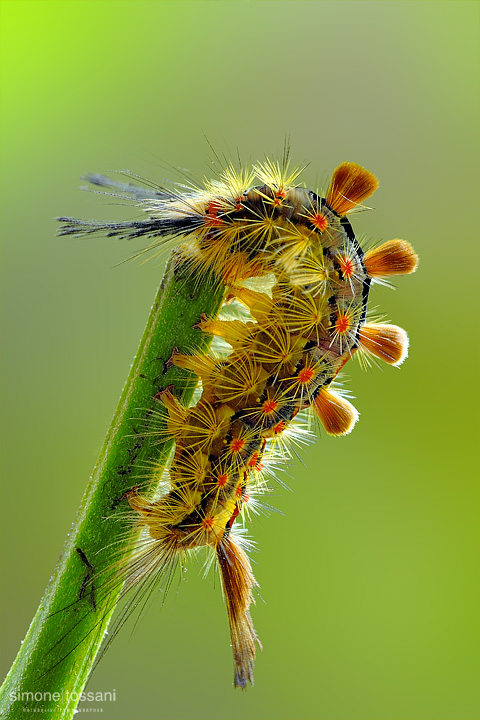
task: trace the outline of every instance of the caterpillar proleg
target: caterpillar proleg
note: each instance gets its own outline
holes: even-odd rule
[[[379,185],[374,175],[353,162],[343,162],[335,171],[324,196],[299,184],[300,169],[290,170],[287,158],[281,164],[267,159],[247,171],[225,166],[218,179],[175,191],[158,187],[150,189],[92,174],[87,180],[117,196],[132,198],[146,216],[140,220],[109,223],[62,218],[61,236],[97,233],[132,239],[144,236],[152,238],[148,251],[170,244],[175,247],[175,262],[201,285],[207,275],[223,288],[225,308],[237,308],[237,316],[200,316],[194,326],[197,332],[211,334],[219,340],[216,352],[190,352],[188,347],[173,346],[166,365],[190,371],[199,379],[199,390],[195,402],[187,407],[169,385],[154,389],[158,408],[153,434],[173,439],[175,448],[162,489],[152,497],[133,484],[124,495],[131,515],[139,530],[138,540],[125,560],[119,562],[118,576],[127,589],[168,573],[185,557],[205,547],[218,567],[227,609],[234,660],[234,685],[240,688],[252,684],[256,647],[261,647],[250,613],[256,582],[247,553],[249,545],[239,525],[268,489],[268,468],[283,464],[301,416],[316,417],[330,436],[342,436],[352,431],[359,412],[334,384],[339,372],[354,354],[379,359],[398,366],[407,356],[408,337],[400,327],[366,319],[371,283],[386,277],[414,272],[418,260],[408,241],[395,239],[364,252],[347,216],[370,196]]]

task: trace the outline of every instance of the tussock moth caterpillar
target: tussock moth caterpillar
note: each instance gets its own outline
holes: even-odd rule
[[[147,217],[138,221],[100,222],[62,218],[61,236],[99,233],[122,238],[152,237],[148,250],[175,245],[175,264],[201,284],[208,275],[221,288],[226,306],[244,309],[244,318],[199,316],[195,330],[215,336],[224,346],[218,353],[190,352],[188,347],[173,346],[165,366],[186,369],[198,377],[200,388],[194,405],[184,405],[170,385],[154,390],[157,403],[153,436],[173,439],[175,448],[163,489],[154,496],[143,494],[136,484],[124,493],[132,520],[140,531],[127,559],[119,559],[116,582],[125,582],[126,589],[149,585],[152,577],[170,577],[174,567],[200,548],[206,548],[218,566],[226,604],[233,650],[235,686],[244,688],[252,682],[256,647],[261,646],[249,612],[256,583],[247,554],[248,544],[237,519],[255,511],[267,489],[268,468],[284,462],[301,413],[317,417],[329,435],[341,436],[351,432],[359,416],[355,408],[334,386],[338,373],[354,354],[399,366],[407,356],[408,340],[406,333],[394,325],[366,321],[371,282],[415,271],[418,259],[409,243],[396,239],[364,252],[347,216],[373,193],[379,184],[373,174],[353,162],[343,162],[334,172],[324,197],[297,182],[301,169],[289,170],[288,153],[282,163],[266,160],[240,172],[228,164],[217,179],[175,191],[158,187],[146,188],[92,174],[87,180],[114,195],[133,199]]]

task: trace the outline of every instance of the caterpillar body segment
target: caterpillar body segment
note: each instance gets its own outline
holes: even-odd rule
[[[118,189],[131,194],[150,217],[140,222],[96,224],[65,218],[60,234],[82,234],[99,231],[131,238],[144,234],[154,238],[149,250],[171,238],[182,241],[177,256],[200,282],[205,272],[213,273],[226,287],[226,303],[237,302],[249,311],[248,321],[201,316],[195,326],[199,332],[214,334],[230,347],[221,356],[188,354],[188,348],[174,349],[168,364],[195,372],[201,383],[201,394],[195,405],[185,408],[170,387],[155,396],[163,408],[164,426],[161,432],[175,440],[175,452],[169,470],[169,489],[159,497],[149,498],[132,491],[127,499],[151,545],[145,553],[157,569],[201,547],[210,548],[220,572],[229,621],[235,667],[234,684],[243,688],[252,683],[256,646],[261,647],[249,613],[256,584],[236,519],[248,515],[249,502],[266,491],[268,463],[281,455],[279,449],[297,426],[297,414],[304,412],[317,416],[328,434],[338,437],[352,431],[359,414],[350,402],[333,388],[335,377],[357,350],[398,366],[407,355],[407,334],[395,325],[367,323],[367,306],[372,279],[413,272],[418,261],[409,243],[395,239],[364,253],[346,214],[370,196],[379,184],[370,172],[353,163],[344,163],[335,170],[325,198],[295,183],[298,172],[268,160],[241,174],[228,167],[218,180],[206,183],[205,187],[178,194],[158,187],[147,197],[128,184],[118,184]],[[94,175],[94,184],[116,188],[115,182]],[[137,575],[140,553],[135,554]]]

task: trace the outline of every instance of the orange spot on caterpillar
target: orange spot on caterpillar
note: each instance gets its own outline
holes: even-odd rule
[[[239,484],[236,489],[235,493],[237,498],[241,498],[243,493],[243,489],[241,484]]]
[[[335,325],[335,329],[337,333],[342,334],[347,333],[351,326],[351,317],[347,313],[343,314],[339,313]]]
[[[265,400],[262,406],[262,409],[265,414],[270,414],[274,412],[278,406],[278,403],[272,399]]]
[[[258,452],[255,452],[250,460],[249,459],[248,465],[251,467],[256,467],[256,466],[258,462]]]
[[[310,221],[313,225],[313,226],[319,230],[323,233],[325,231],[329,224],[327,217],[322,213],[317,213],[311,216]]]
[[[217,476],[217,486],[220,487],[225,487],[228,481],[228,474],[226,473],[220,474],[222,475]]]
[[[203,527],[208,530],[211,530],[213,526],[214,522],[214,517],[210,516],[205,516],[202,521],[202,527]]]
[[[338,259],[342,273],[346,279],[350,279],[354,274],[354,264],[352,259],[341,255]]]
[[[280,421],[280,422],[276,424],[273,428],[274,435],[275,434],[280,434],[284,430],[286,426],[286,422],[284,421]]]
[[[302,384],[306,384],[310,382],[313,377],[314,377],[315,373],[313,369],[308,367],[306,367],[301,369],[298,376],[300,381]]]
[[[207,210],[204,221],[207,226],[212,227],[220,227],[224,225],[224,220],[218,218],[218,214],[223,208],[221,203],[217,201],[212,201],[208,203]]]
[[[245,440],[244,440],[240,438],[235,438],[231,440],[230,445],[231,450],[236,453],[241,451],[245,445]]]

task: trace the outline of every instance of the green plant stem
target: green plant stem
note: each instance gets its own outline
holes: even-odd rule
[[[165,371],[165,366],[174,346],[185,352],[209,346],[210,338],[192,327],[200,318],[201,314],[216,315],[224,299],[224,287],[210,279],[200,285],[185,275],[174,256],[169,263],[105,442],[53,575],[19,652],[0,691],[0,717],[10,719],[25,718],[25,709],[45,708],[43,717],[68,719],[72,717],[109,623],[121,587],[102,597],[95,593],[94,578],[100,575],[107,580],[112,573],[112,559],[128,542],[128,533],[134,532],[126,519],[120,520],[129,506],[123,494],[138,482],[142,482],[142,494],[148,488],[147,467],[154,463],[158,469],[166,463],[172,443],[149,433],[148,425],[154,411],[160,407],[154,397],[160,388],[171,384],[188,404],[197,380],[192,373],[173,367]],[[152,472],[149,485],[155,484]]]

